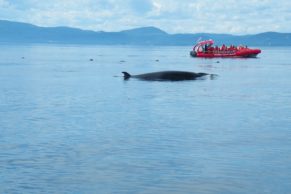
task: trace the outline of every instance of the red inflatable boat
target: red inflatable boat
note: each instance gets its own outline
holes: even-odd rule
[[[232,45],[228,47],[224,45],[220,47],[216,46],[211,46],[215,43],[214,42],[213,40],[205,40],[207,41],[202,41],[198,43],[194,46],[192,51],[190,53],[191,56],[196,57],[212,58],[215,57],[241,57],[245,58],[252,57],[256,57],[262,51],[259,49],[251,49],[246,46],[234,46]]]

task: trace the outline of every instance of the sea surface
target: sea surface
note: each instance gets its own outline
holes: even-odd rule
[[[258,58],[242,59],[205,59],[193,58],[189,56],[190,47],[122,46],[52,45],[0,45],[0,193],[37,193],[115,193],[146,194],[197,193],[201,194],[218,193],[275,193],[286,194],[291,192],[291,47],[264,47]],[[121,72],[126,71],[132,74],[146,73],[161,70],[175,70],[201,72],[217,74],[215,79],[175,82],[143,81],[132,79],[124,81]]]

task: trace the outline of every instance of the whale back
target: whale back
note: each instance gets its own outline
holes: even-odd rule
[[[171,71],[164,71],[160,72],[157,72],[144,74],[138,75],[136,77],[141,79],[150,80],[169,80],[173,81],[184,80],[190,80],[194,78],[193,74],[189,72],[185,72]]]
[[[126,80],[130,78],[130,77],[137,78],[142,80],[155,81],[177,81],[190,80],[194,80],[198,78],[209,74],[203,73],[199,73],[180,71],[161,71],[159,72],[155,72],[142,74],[136,75],[130,75],[130,74],[126,72],[122,72],[124,75],[124,79]]]

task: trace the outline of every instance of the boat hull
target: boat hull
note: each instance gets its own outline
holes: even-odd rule
[[[244,50],[230,51],[222,51],[204,52],[196,52],[192,50],[190,53],[191,56],[194,57],[211,58],[219,57],[222,58],[253,58],[257,57],[258,54],[262,52],[261,51],[260,49],[242,49]]]
[[[210,40],[201,41],[196,44],[193,48],[193,49],[190,53],[190,55],[194,57],[211,58],[217,57],[240,58],[245,58],[256,57],[262,51],[259,49],[253,49],[249,48],[246,46],[239,46],[237,47],[233,45],[231,45],[228,47],[224,45],[224,44],[220,47],[217,46],[213,47],[214,41],[210,39]]]

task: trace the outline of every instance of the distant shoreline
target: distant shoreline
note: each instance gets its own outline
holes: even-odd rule
[[[16,43],[0,42],[0,48],[1,46],[3,47],[7,46],[7,47],[11,46],[12,47],[22,47],[20,46],[27,47],[41,46],[64,47],[83,47],[81,46],[88,47],[109,47],[113,48],[115,47],[134,48],[134,47],[138,48],[147,47],[147,48],[151,47],[155,48],[160,47],[173,47],[189,48],[189,52],[193,47],[193,45],[140,45],[120,44],[110,45],[106,44],[102,45],[103,44],[86,44],[66,43]],[[263,50],[265,49],[263,48],[287,48],[291,47],[291,45],[283,46],[263,46],[253,45],[250,47],[259,48]]]
[[[41,27],[26,23],[15,22],[3,20],[0,20],[0,44],[11,44],[65,44],[88,45],[125,45],[158,46],[193,46],[198,39],[206,40],[207,39],[213,39],[217,45],[225,44],[256,46],[291,46],[291,33],[268,32],[251,35],[241,35],[221,34],[207,33],[185,34],[169,34],[166,32],[154,27],[146,27],[138,28],[116,32],[91,31],[67,27]]]

